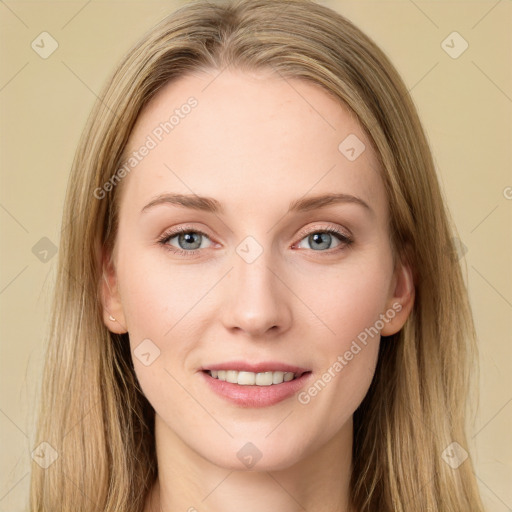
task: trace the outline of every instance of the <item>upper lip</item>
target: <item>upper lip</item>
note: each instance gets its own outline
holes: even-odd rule
[[[201,371],[214,370],[229,370],[244,371],[258,373],[269,371],[276,371],[291,372],[299,376],[304,373],[310,371],[308,369],[276,361],[272,361],[253,363],[242,361],[232,361],[230,362],[225,362],[216,364],[206,365],[200,369]]]

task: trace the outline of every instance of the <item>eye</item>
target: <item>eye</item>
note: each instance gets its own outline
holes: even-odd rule
[[[173,253],[183,256],[193,256],[199,253],[200,249],[204,249],[209,247],[214,244],[204,246],[205,239],[212,242],[208,235],[202,231],[184,226],[180,227],[164,233],[157,242]],[[305,234],[296,247],[302,249],[306,248],[318,252],[330,252],[326,249],[333,249],[332,244],[337,241],[333,252],[344,249],[353,243],[353,239],[348,235],[335,228],[318,229]],[[305,241],[310,247],[302,246]]]
[[[351,237],[335,228],[328,228],[326,229],[317,229],[308,233],[299,243],[296,247],[301,248],[310,248],[315,251],[326,252],[324,249],[331,249],[333,241],[339,242],[333,247],[336,249],[341,250],[350,245],[353,241]],[[300,245],[305,241],[310,247],[304,247]]]
[[[158,242],[172,252],[186,256],[195,255],[199,249],[203,249],[206,247],[203,243],[205,239],[210,240],[207,234],[196,229],[190,229],[185,227],[181,227],[172,231],[164,233]]]

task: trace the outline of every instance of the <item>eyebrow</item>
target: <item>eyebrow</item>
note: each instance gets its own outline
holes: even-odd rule
[[[141,211],[142,213],[158,205],[167,204],[213,213],[224,213],[224,210],[220,202],[211,197],[199,196],[195,194],[162,194],[150,201]],[[355,196],[342,193],[333,193],[314,196],[305,198],[301,198],[291,202],[289,206],[288,213],[305,212],[335,204],[344,203],[350,203],[359,205],[365,208],[369,213],[373,213],[371,207],[363,200]]]

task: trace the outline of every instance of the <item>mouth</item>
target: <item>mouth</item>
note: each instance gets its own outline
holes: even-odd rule
[[[237,406],[254,408],[271,406],[292,397],[308,384],[312,377],[312,371],[307,369],[282,363],[274,362],[251,363],[239,361],[240,362],[229,362],[201,368],[199,373],[203,376],[204,381],[208,388],[219,396]]]
[[[212,378],[222,381],[243,386],[268,386],[277,385],[297,379],[303,375],[312,372],[308,371],[291,372],[289,371],[270,371],[258,372],[231,370],[203,370],[203,372],[208,374]]]

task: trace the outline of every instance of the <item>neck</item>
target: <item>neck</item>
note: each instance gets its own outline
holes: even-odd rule
[[[289,467],[277,470],[243,470],[221,467],[206,459],[187,445],[156,415],[155,420],[155,430],[158,467],[158,478],[149,496],[146,512],[169,512],[179,510],[190,512],[222,512],[273,510],[284,512],[296,512],[307,510],[318,512],[351,512],[349,496],[349,485],[351,472],[353,428],[352,419],[348,421],[338,433],[325,444]]]

